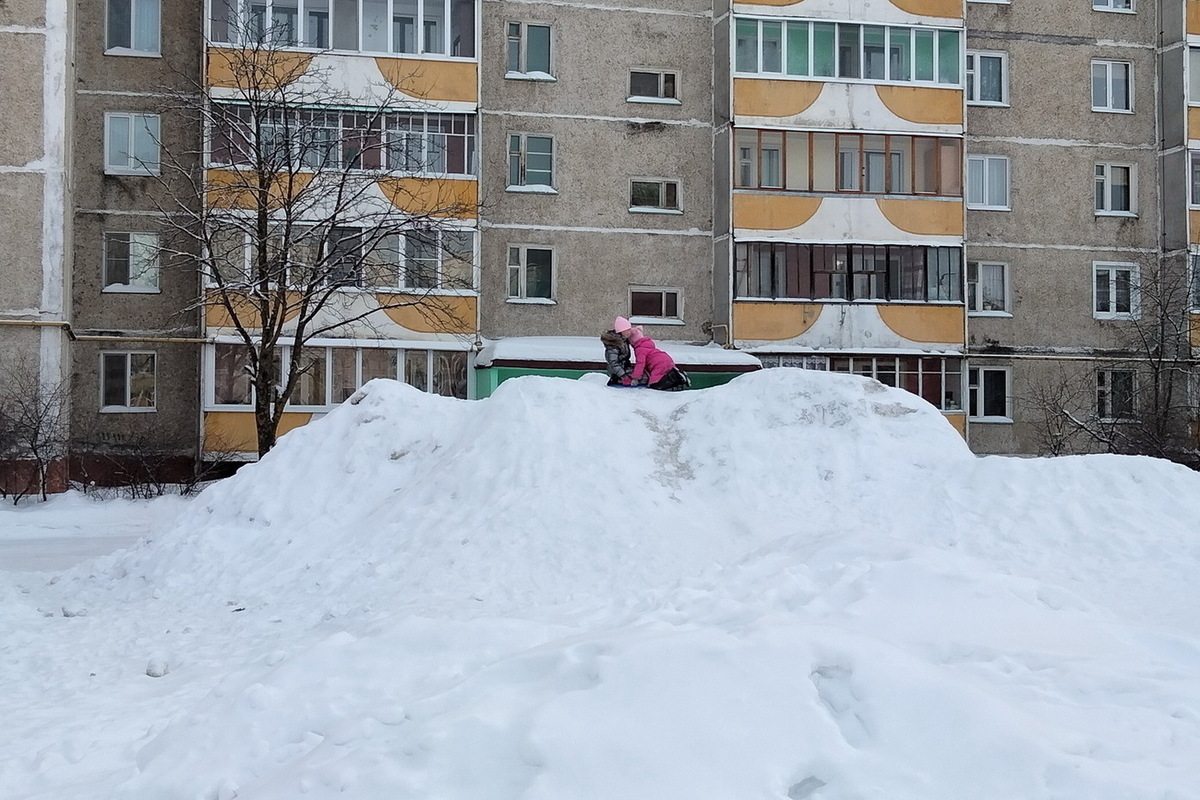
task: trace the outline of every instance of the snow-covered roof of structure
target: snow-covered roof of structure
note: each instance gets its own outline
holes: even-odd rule
[[[478,367],[489,367],[498,362],[571,362],[598,364],[604,363],[604,348],[598,337],[563,336],[559,337],[515,337],[486,341],[476,361]],[[656,344],[671,355],[677,364],[727,366],[732,372],[759,368],[762,364],[756,357],[743,351],[726,349],[714,343],[703,345],[656,340]]]

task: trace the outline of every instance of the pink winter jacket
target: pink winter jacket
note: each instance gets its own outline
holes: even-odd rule
[[[632,343],[636,363],[631,376],[625,379],[626,383],[638,383],[648,371],[647,384],[654,384],[667,374],[676,365],[671,356],[657,347],[651,338],[643,336]]]

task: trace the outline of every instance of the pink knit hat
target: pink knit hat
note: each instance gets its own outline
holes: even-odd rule
[[[622,333],[629,330],[632,326],[629,320],[623,316],[619,316],[614,319],[613,330],[618,333]]]

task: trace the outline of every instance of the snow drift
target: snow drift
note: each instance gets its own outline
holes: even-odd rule
[[[601,382],[527,378],[507,382],[486,402],[455,401],[378,380],[322,420],[286,435],[270,456],[200,496],[170,530],[37,589],[23,603],[87,608],[87,616],[21,616],[22,641],[108,678],[99,688],[64,668],[31,677],[63,683],[50,696],[87,714],[58,746],[40,728],[64,719],[29,695],[0,707],[29,745],[11,752],[9,796],[140,800],[329,797],[467,800],[763,799],[1186,798],[1200,783],[1200,648],[1197,641],[1200,475],[1162,461],[1116,457],[1036,459],[975,458],[941,414],[915,396],[857,377],[780,369],[747,375],[722,388],[675,394],[611,390]]]

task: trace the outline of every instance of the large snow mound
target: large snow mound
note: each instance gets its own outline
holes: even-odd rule
[[[910,394],[859,377],[781,369],[754,373],[714,389],[673,394],[611,389],[597,381],[524,378],[506,382],[485,402],[454,401],[378,380],[326,417],[287,435],[267,458],[204,493],[170,530],[32,593],[90,613],[21,620],[20,639],[111,677],[102,691],[50,669],[46,681],[88,716],[57,746],[40,730],[63,717],[39,710],[35,699],[0,707],[15,733],[35,743],[11,759],[15,797],[219,798],[438,798],[442,800],[705,799],[1195,798],[1200,781],[1200,591],[1196,588],[1200,475],[1169,463],[1121,456],[1042,459],[976,458],[937,410]],[[156,681],[145,676],[147,655],[172,668]],[[117,731],[88,749],[79,744],[105,723]]]

